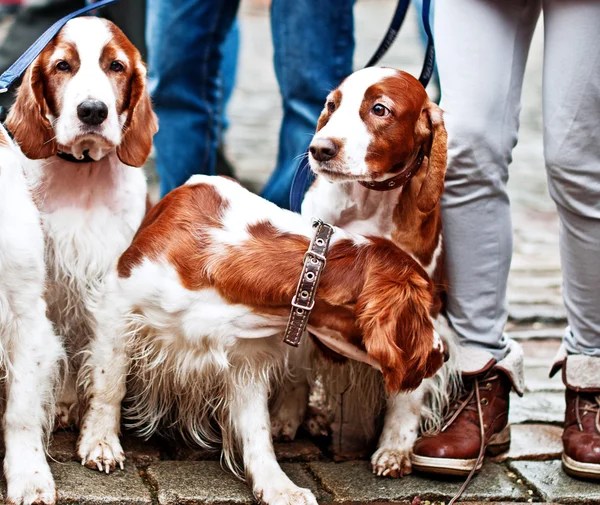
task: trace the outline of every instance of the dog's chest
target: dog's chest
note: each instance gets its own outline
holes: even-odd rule
[[[369,235],[390,238],[394,230],[393,213],[402,189],[385,192],[378,192],[367,189],[355,183],[331,183],[320,177],[307,194],[302,205],[302,214],[308,217],[317,217],[327,222],[338,226],[348,232],[361,235]]]

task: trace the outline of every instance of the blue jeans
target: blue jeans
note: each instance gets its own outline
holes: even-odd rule
[[[147,32],[149,75],[149,87],[159,120],[160,129],[155,138],[157,168],[160,178],[162,195],[184,183],[191,175],[197,173],[214,174],[216,151],[220,141],[223,124],[223,85],[222,46],[230,31],[237,12],[239,0],[148,0],[147,21]],[[231,69],[235,70],[235,64],[230,65],[225,81],[232,82]],[[237,54],[229,49],[227,53],[229,58]]]
[[[284,208],[289,208],[289,195],[295,171],[309,145],[327,94],[352,72],[352,64],[354,49],[353,0],[272,0],[271,21],[274,50],[274,63],[283,103],[283,119],[280,131],[278,156],[275,168],[261,195]]]

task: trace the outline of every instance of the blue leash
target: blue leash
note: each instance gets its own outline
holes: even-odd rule
[[[377,49],[365,67],[375,66],[385,54],[396,38],[403,22],[410,4],[410,0],[399,0],[387,33]],[[310,168],[306,158],[299,166],[295,174],[290,192],[290,209],[295,212],[300,212],[302,201],[307,190],[314,181],[316,177]],[[428,39],[428,42],[423,65],[419,80],[424,87],[426,87],[432,76],[435,64],[435,53],[433,36],[429,21],[430,17],[431,0],[423,0],[422,17],[423,26]]]
[[[65,24],[73,18],[116,2],[120,0],[101,0],[96,3],[91,4],[71,13],[57,21],[50,27],[0,76],[0,93],[6,92],[10,87],[25,71]]]

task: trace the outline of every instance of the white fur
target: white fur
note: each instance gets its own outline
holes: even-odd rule
[[[394,74],[395,70],[383,68],[371,68],[356,72],[346,79],[340,88],[342,95],[341,105],[322,129],[314,137],[332,137],[344,140],[345,150],[350,153],[337,168],[347,176],[345,181],[332,182],[321,174],[306,195],[302,205],[302,215],[316,216],[349,232],[392,238],[394,227],[392,216],[404,188],[383,192],[369,190],[354,180],[367,175],[365,159],[366,149],[371,140],[359,114],[359,108],[366,89],[384,78]],[[433,431],[440,426],[442,411],[456,384],[456,377],[451,366],[444,366],[434,378],[425,380],[415,392],[388,397],[384,425],[378,448],[372,458],[373,472],[379,475],[399,476],[411,472],[410,451],[419,433],[419,424],[426,431]],[[351,363],[348,372],[334,371],[335,367],[325,367],[313,362],[314,373],[323,375],[327,390],[334,396],[339,389],[338,382],[351,385],[344,397],[349,411],[354,413],[353,422],[364,427],[367,438],[373,434],[374,419],[382,409],[384,387],[374,387],[374,376],[371,370],[357,363]],[[441,346],[442,338],[448,347],[453,348],[457,339],[441,315],[436,321],[436,345]],[[429,275],[433,274],[442,250],[441,234],[432,261],[427,265],[422,265]],[[311,156],[310,163],[314,171],[319,174],[319,165]],[[330,399],[329,404],[336,404],[335,399]],[[288,406],[280,411],[291,411]],[[385,104],[386,96],[380,99]],[[275,417],[274,424],[280,422]]]
[[[79,158],[83,157],[83,151],[88,150],[91,157],[96,160],[100,159],[121,142],[122,130],[126,117],[117,113],[117,101],[114,88],[108,76],[100,66],[99,61],[104,47],[111,38],[111,33],[106,22],[100,18],[87,17],[72,19],[64,28],[62,32],[65,41],[73,43],[79,55],[80,67],[67,84],[63,94],[62,109],[59,118],[49,117],[54,123],[56,139],[61,148]],[[77,115],[77,108],[80,103],[89,99],[101,101],[108,106],[108,116],[102,124],[96,127],[91,127],[81,122]],[[58,48],[49,60],[54,65],[64,58],[64,50]],[[105,137],[106,142],[100,142],[97,136],[89,137],[90,130]],[[125,54],[121,54],[119,59],[124,65],[131,64]]]
[[[23,174],[22,155],[8,138],[4,129],[0,127],[0,227],[0,355],[3,375],[6,381],[6,404],[4,418],[4,438],[6,450],[4,461],[4,473],[7,483],[7,501],[18,505],[39,502],[53,504],[57,498],[54,483],[45,455],[45,437],[53,426],[55,405],[54,396],[58,384],[59,366],[63,356],[62,346],[46,316],[46,304],[43,298],[45,276],[43,235],[40,224],[40,217]]]
[[[96,305],[103,291],[104,278],[119,256],[129,245],[145,214],[147,189],[145,176],[142,169],[123,164],[117,156],[116,147],[122,141],[121,129],[125,118],[117,118],[115,89],[99,64],[102,49],[110,39],[111,33],[105,21],[99,18],[77,18],[67,23],[62,32],[65,39],[75,44],[81,65],[78,71],[69,81],[64,92],[61,114],[54,122],[56,137],[61,149],[78,157],[87,148],[95,161],[88,163],[73,163],[56,156],[40,160],[23,159],[26,176],[35,192],[44,230],[46,262],[48,274],[46,299],[50,318],[65,341],[70,365],[59,401],[58,422],[62,425],[70,425],[78,422],[78,404],[76,386],[76,377],[80,362],[79,353],[84,349],[92,335],[90,310]],[[109,116],[98,128],[99,135],[80,135],[88,127],[78,119],[76,110],[79,103],[90,98],[102,101],[109,107]],[[61,48],[51,57],[54,64],[61,58]]]
[[[268,402],[271,386],[280,383],[286,369],[290,348],[281,341],[288,318],[257,314],[244,305],[234,305],[221,298],[213,288],[191,291],[182,286],[178,274],[165,258],[143,259],[127,278],[118,278],[115,270],[110,274],[103,300],[95,311],[96,330],[80,377],[89,400],[77,449],[83,464],[108,471],[124,461],[123,451],[118,441],[121,401],[126,396],[125,380],[129,376],[125,415],[130,425],[148,436],[161,427],[177,430],[188,440],[205,447],[222,439],[224,459],[233,472],[242,473],[234,457],[236,447],[241,449],[243,468],[257,498],[267,504],[317,504],[312,493],[293,484],[277,465],[271,440]],[[277,228],[311,238],[315,232],[308,220],[254,196],[235,182],[220,178],[195,176],[188,183],[212,184],[229,203],[221,220],[222,228],[210,231],[220,246],[214,249],[217,255],[223,250],[222,243],[243,248],[248,226],[261,221],[268,222]],[[332,241],[351,239],[360,244],[366,241],[336,229]],[[220,428],[216,433],[212,419]],[[301,396],[306,392],[301,390],[294,396]]]
[[[345,80],[340,87],[342,94],[342,101],[337,110],[333,113],[325,126],[315,134],[314,139],[327,138],[340,139],[343,143],[343,155],[340,165],[344,167],[344,173],[359,178],[366,178],[370,174],[365,160],[372,137],[359,114],[359,110],[364,98],[365,93],[368,88],[385,78],[395,74],[395,70],[388,68],[371,67],[354,73]],[[318,164],[310,154],[309,161],[314,170],[318,173]],[[381,104],[389,99],[382,97]]]

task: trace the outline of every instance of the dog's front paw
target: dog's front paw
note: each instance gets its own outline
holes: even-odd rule
[[[94,469],[108,473],[116,468],[117,464],[122,470],[124,467],[125,456],[117,434],[115,433],[105,433],[99,436],[95,435],[89,430],[83,430],[80,435],[77,448],[78,455],[81,459],[81,464],[89,468]]]
[[[318,505],[316,499],[311,491],[307,489],[298,487],[291,483],[285,487],[271,486],[262,490],[256,490],[255,494],[258,502],[264,505]]]
[[[5,463],[5,471],[7,486],[6,502],[10,505],[54,505],[57,499],[54,481],[46,460],[34,463],[18,464],[13,466],[9,463]]]
[[[381,447],[372,455],[371,462],[374,474],[385,477],[398,478],[412,473],[412,469],[410,457],[410,451]]]

